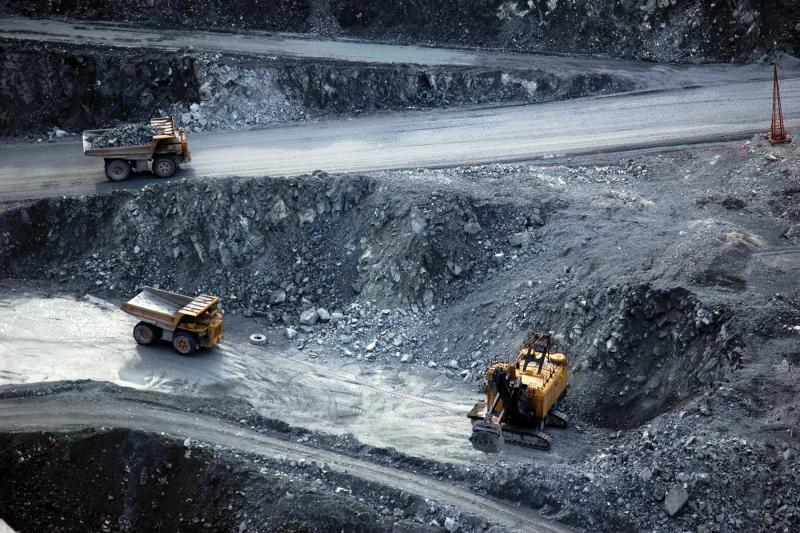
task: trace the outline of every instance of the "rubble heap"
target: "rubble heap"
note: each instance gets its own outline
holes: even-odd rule
[[[745,531],[797,529],[797,337],[800,333],[800,294],[795,273],[785,266],[800,242],[800,218],[796,209],[799,153],[794,146],[771,146],[757,136],[748,143],[705,146],[656,155],[586,156],[566,165],[541,166],[529,163],[376,172],[368,176],[316,174],[294,178],[195,179],[83,198],[53,198],[0,213],[0,276],[122,300],[146,284],[184,293],[219,293],[231,318],[238,313],[309,360],[349,359],[350,364],[395,372],[439,374],[443,383],[459,380],[480,387],[489,363],[513,355],[515,346],[532,330],[553,331],[558,347],[570,356],[571,384],[563,408],[574,421],[550,464],[515,463],[511,453],[495,464],[469,465],[469,472],[437,465],[429,471],[499,496],[537,509],[566,524],[586,530]]]
[[[95,148],[104,148],[141,145],[149,144],[153,136],[156,132],[149,125],[143,124],[124,124],[108,130],[93,140],[91,145]]]

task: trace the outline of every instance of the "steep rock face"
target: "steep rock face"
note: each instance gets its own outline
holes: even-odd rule
[[[119,0],[105,0],[88,4],[73,0],[37,1],[1,0],[0,7],[13,14],[122,21],[169,27],[245,30],[258,29],[315,33],[376,39],[486,46],[533,51],[605,54],[665,61],[752,59],[775,50],[796,54],[800,51],[800,1],[727,0],[719,2],[663,0],[464,0],[443,2],[436,0],[283,0],[189,1],[148,0],[132,3]]]
[[[747,59],[776,49],[797,52],[800,41],[800,5],[797,1],[765,2],[742,0],[719,2],[660,0],[539,0],[501,0],[477,2],[418,2],[396,1],[379,7],[365,0],[341,0],[332,7],[342,28],[349,33],[372,37],[403,38],[490,46],[524,50],[608,54],[616,56],[649,58],[659,61],[688,60],[696,58],[719,59]]]
[[[172,27],[187,27],[257,29],[275,29],[287,31],[302,31],[306,29],[306,22],[311,13],[310,0],[138,0],[134,1],[120,0],[103,0],[88,2],[80,0],[3,0],[0,4],[5,4],[10,12],[32,17],[47,16],[65,17],[86,20],[104,20],[133,22],[146,25]]]
[[[507,102],[533,102],[634,89],[633,81],[608,74],[568,74],[532,69],[528,70],[469,67],[429,67],[410,65],[372,65],[323,61],[286,61],[176,53],[170,54],[142,51],[133,57],[123,50],[28,45],[12,47],[0,45],[0,133],[18,134],[56,127],[72,131],[107,126],[122,121],[143,121],[157,115],[171,114],[195,131],[260,126],[331,114],[356,114],[381,110]]]
[[[215,292],[225,296],[227,306],[265,315],[273,322],[285,321],[284,314],[295,317],[312,302],[330,309],[343,309],[357,301],[389,306],[426,305],[449,300],[472,279],[479,280],[502,267],[494,253],[487,252],[488,239],[478,236],[474,227],[493,234],[509,234],[519,217],[547,210],[539,199],[531,198],[522,205],[488,202],[471,197],[443,193],[432,198],[391,187],[364,176],[333,176],[320,173],[298,178],[241,178],[174,182],[163,188],[81,198],[45,200],[0,214],[0,276],[50,279],[86,286],[103,294],[125,296],[148,284],[188,292]],[[501,245],[511,254],[510,244]]]
[[[399,521],[408,531],[415,523],[397,516],[387,517],[379,513],[379,491],[387,489],[353,477],[343,478],[322,468],[322,464],[265,459],[254,462],[237,454],[187,439],[183,442],[152,434],[121,429],[59,433],[0,433],[0,470],[5,475],[0,490],[0,504],[9,523],[20,531],[202,531],[222,532],[244,530],[263,531],[386,531]],[[396,498],[410,515],[419,505],[414,497]],[[336,486],[346,482],[352,488],[343,494]],[[313,472],[315,481],[309,480],[308,472]]]
[[[185,56],[161,56],[143,54],[135,61],[124,61],[119,54],[104,54],[82,51],[67,53],[63,51],[37,47],[15,50],[10,47],[0,47],[0,131],[15,133],[57,125],[66,129],[79,129],[98,124],[96,120],[111,116],[115,119],[144,119],[176,101],[197,99],[197,88],[193,82],[193,61]]]
[[[128,294],[141,285],[155,285],[193,292],[214,290],[228,296],[228,305],[266,314],[278,322],[286,311],[296,315],[310,300],[337,309],[361,299],[390,304],[431,302],[453,276],[470,277],[473,268],[490,265],[477,239],[462,227],[476,216],[471,201],[456,197],[443,197],[433,202],[413,197],[397,201],[391,189],[376,186],[372,179],[358,176],[332,178],[322,174],[297,179],[239,179],[177,184],[172,188],[78,199],[48,200],[0,216],[0,239],[6,253],[0,254],[0,271],[8,276],[40,276],[84,283],[111,294]],[[31,220],[49,220],[46,225],[31,226]],[[63,228],[51,233],[47,227]],[[49,262],[52,268],[38,268]],[[279,302],[273,295],[283,293]],[[177,192],[187,186],[187,194]]]
[[[776,49],[796,53],[800,44],[800,3],[794,0],[763,2],[755,0],[735,0],[720,2],[661,0],[588,0],[567,2],[562,0],[546,2],[540,13],[533,9],[515,22],[515,15],[510,11],[502,30],[506,38],[524,48],[543,46],[555,50],[562,47],[569,51],[584,50],[591,53],[600,53],[665,61],[704,59],[726,60],[735,59],[755,59]]]

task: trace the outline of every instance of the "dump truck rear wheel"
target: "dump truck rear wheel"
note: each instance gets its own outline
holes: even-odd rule
[[[160,178],[169,178],[175,174],[177,166],[174,160],[170,158],[160,157],[162,158],[157,158],[153,161],[152,166],[153,173]]]
[[[186,331],[176,331],[173,335],[173,347],[179,354],[188,356],[194,353],[198,347],[197,339],[195,335]]]
[[[155,344],[161,337],[162,329],[144,322],[140,322],[134,327],[133,334],[134,338],[138,344],[148,346]]]
[[[106,160],[105,167],[105,174],[110,181],[119,182],[128,179],[131,173],[131,168],[127,161],[120,159],[112,159]]]

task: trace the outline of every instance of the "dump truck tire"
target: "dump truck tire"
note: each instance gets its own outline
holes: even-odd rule
[[[131,173],[131,168],[127,161],[120,159],[108,159],[105,164],[105,174],[110,181],[119,182],[128,179]]]
[[[265,335],[261,334],[253,334],[249,336],[249,340],[251,344],[258,346],[262,346],[266,344],[267,344],[267,338]]]
[[[152,165],[153,173],[160,178],[168,178],[173,176],[177,169],[177,165],[173,159],[164,157],[154,158]]]
[[[179,354],[187,356],[191,355],[198,349],[198,344],[196,336],[190,332],[181,330],[177,330],[173,335],[173,347]]]
[[[160,340],[162,331],[162,329],[145,322],[140,322],[134,327],[133,334],[134,338],[138,344],[148,346],[152,345]]]

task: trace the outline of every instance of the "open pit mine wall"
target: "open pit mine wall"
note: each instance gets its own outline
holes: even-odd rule
[[[721,0],[716,2],[664,0],[462,0],[443,2],[439,0],[277,0],[142,0],[135,2],[123,0],[103,0],[89,3],[78,0],[0,0],[0,13],[37,17],[62,17],[79,19],[125,21],[154,26],[245,30],[260,29],[393,40],[487,46],[524,50],[543,50],[571,53],[597,53],[662,60],[727,59],[752,59],[774,50],[797,54],[800,49],[800,3],[796,0]]]
[[[175,182],[163,187],[78,198],[43,200],[0,213],[0,277],[46,281],[119,300],[148,284],[192,293],[211,292],[225,295],[225,307],[264,318],[270,325],[296,324],[308,297],[328,309],[349,309],[352,303],[371,301],[380,307],[436,306],[460,321],[465,331],[479,332],[494,327],[500,345],[512,345],[518,332],[539,329],[566,332],[561,345],[572,355],[573,383],[588,393],[573,398],[576,408],[599,425],[618,428],[639,424],[702,392],[709,384],[739,362],[742,344],[732,309],[677,285],[659,286],[632,276],[619,276],[616,284],[587,282],[565,299],[538,285],[516,289],[516,305],[505,302],[482,307],[480,313],[458,311],[458,306],[478,297],[486,282],[507,271],[484,247],[484,235],[512,235],[526,219],[533,240],[541,229],[557,222],[559,205],[533,197],[521,201],[477,199],[471,195],[440,193],[432,201],[424,193],[361,176],[328,176],[323,173],[294,179],[242,178]],[[468,339],[449,343],[444,335],[434,335],[422,343],[435,353],[471,354],[474,350]],[[507,256],[525,252],[498,241],[496,245]]]
[[[146,120],[156,114],[170,114],[192,128],[205,130],[269,125],[311,116],[363,113],[379,110],[511,102],[537,102],[634,89],[634,81],[607,74],[571,74],[533,70],[457,67],[427,67],[411,65],[373,65],[324,61],[288,61],[139,51],[134,55],[128,50],[0,43],[0,133],[15,135],[55,128],[73,131],[127,121]]]

